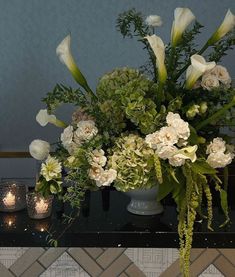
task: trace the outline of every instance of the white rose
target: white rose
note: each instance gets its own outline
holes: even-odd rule
[[[88,174],[90,179],[97,181],[101,176],[103,174],[104,170],[100,165],[96,164],[92,164],[92,166],[89,170]]]
[[[207,147],[206,154],[216,153],[218,152],[222,152],[224,153],[226,149],[226,144],[224,140],[222,138],[218,137],[216,139],[215,137],[211,143],[210,141],[210,143]]]
[[[48,142],[41,140],[37,139],[37,140],[32,141],[30,145],[29,146],[29,151],[32,157],[38,160],[43,160],[48,157],[50,150],[50,144]]]
[[[226,154],[220,151],[219,152],[213,153],[210,154],[207,159],[207,163],[212,167],[215,168],[223,168],[232,162],[233,158],[233,155],[230,153]]]
[[[226,68],[220,65],[216,65],[218,66],[214,66],[216,67],[210,71],[210,74],[215,75],[220,82],[227,86],[230,86],[231,82],[231,78]]]
[[[210,91],[214,88],[216,88],[220,86],[219,80],[218,79],[215,75],[209,74],[204,74],[202,77],[201,86],[205,89],[209,91]]]
[[[96,184],[98,187],[105,186],[110,186],[112,182],[116,179],[117,175],[117,171],[113,169],[111,169],[107,170],[103,171],[103,172],[98,180],[96,180]]]
[[[101,149],[97,150],[99,149],[95,149],[92,153],[92,162],[101,166],[104,167],[107,161],[107,159],[104,154],[104,151]]]
[[[160,16],[156,15],[151,15],[147,16],[147,17],[145,21],[148,26],[154,27],[158,27],[162,25],[162,20]]]
[[[77,130],[75,131],[75,135],[78,139],[78,140],[82,141],[86,141],[92,139],[98,132],[98,130],[96,126],[95,127],[95,122],[92,120],[83,120],[85,121],[80,121],[77,125]]]
[[[169,145],[160,147],[159,148],[156,152],[156,153],[158,156],[160,158],[164,160],[171,158],[178,149],[177,148],[177,147]]]

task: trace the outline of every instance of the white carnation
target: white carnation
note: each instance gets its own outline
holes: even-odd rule
[[[43,160],[47,158],[49,154],[50,150],[50,144],[48,142],[41,140],[37,139],[37,140],[32,141],[30,145],[29,146],[29,151],[32,157],[38,160]]]
[[[92,120],[81,120],[77,125],[77,130],[75,131],[74,138],[75,136],[78,141],[86,141],[92,139],[98,132],[98,130],[96,126],[95,127],[95,122]]]
[[[159,144],[160,144],[160,141],[158,136],[159,132],[155,132],[155,133],[150,134],[145,137],[145,141],[148,145],[149,147],[153,149],[157,149]]]
[[[148,26],[154,27],[158,27],[162,25],[162,20],[160,16],[156,15],[151,15],[147,16],[147,17],[145,21]]]
[[[169,157],[169,162],[172,166],[177,167],[181,166],[185,164],[185,159],[182,158],[177,156],[178,155],[176,155],[172,156],[170,159]]]
[[[158,133],[158,138],[161,144],[166,145],[173,145],[177,143],[178,142],[178,138],[177,134],[176,129],[170,126],[171,127],[166,126],[168,127],[162,127]]]
[[[189,124],[183,120],[181,118],[179,114],[170,112],[167,114],[166,121],[168,125],[169,126],[174,128],[176,133],[178,137],[178,139],[182,139],[185,141],[189,138],[190,134]]]
[[[156,153],[158,156],[160,158],[164,160],[171,158],[178,149],[177,148],[177,147],[169,145],[160,147],[159,148],[156,152]]]
[[[215,75],[208,73],[207,73],[202,76],[201,86],[205,89],[209,91],[210,91],[214,88],[216,88],[220,86],[219,80],[218,79]]]
[[[207,159],[207,162],[211,167],[216,168],[223,168],[232,162],[234,155],[230,153],[226,154],[220,151],[219,152],[213,153],[210,154]]]
[[[211,143],[210,141],[210,143],[207,147],[206,154],[216,153],[217,152],[222,152],[224,153],[226,149],[226,144],[224,140],[222,138],[218,137],[216,139],[215,137]]]
[[[70,124],[68,127],[66,127],[61,135],[61,141],[63,146],[67,149],[67,148],[73,141],[73,128]]]

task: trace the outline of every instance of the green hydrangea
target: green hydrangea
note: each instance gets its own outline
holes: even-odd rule
[[[112,150],[112,154],[109,158],[108,164],[110,168],[117,170],[117,177],[114,183],[115,188],[120,191],[127,191],[133,189],[150,188],[156,184],[156,180],[154,166],[154,151],[148,147],[143,138],[135,134],[131,134],[126,136],[124,135],[117,139],[115,146]]]
[[[99,107],[104,116],[103,124],[108,125],[111,130],[115,133],[119,133],[125,129],[127,125],[134,124],[144,135],[155,131],[159,121],[159,116],[157,112],[156,105],[153,100],[157,92],[156,85],[137,70],[128,68],[120,68],[104,75],[100,80],[97,87],[97,94],[99,102]]]

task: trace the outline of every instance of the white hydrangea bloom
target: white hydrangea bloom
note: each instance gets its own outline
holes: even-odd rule
[[[211,167],[216,168],[223,168],[232,162],[234,155],[230,153],[226,154],[224,152],[220,151],[218,152],[212,153],[208,156],[207,161],[207,162]]]
[[[86,141],[92,139],[98,132],[98,130],[96,126],[95,127],[95,122],[92,120],[81,120],[77,125],[77,130],[75,132],[74,136],[76,137],[78,141]]]
[[[207,147],[206,154],[216,153],[218,152],[222,152],[224,153],[226,149],[226,144],[224,140],[222,138],[218,137],[216,139],[215,137],[211,143],[210,141],[210,143]]]

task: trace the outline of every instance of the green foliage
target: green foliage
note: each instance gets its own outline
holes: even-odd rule
[[[35,188],[35,191],[41,193],[42,195],[42,196],[46,197],[52,194],[58,194],[58,195],[62,193],[63,189],[62,188],[62,183],[61,179],[55,179],[48,181],[47,181],[42,175],[40,176]]]
[[[208,59],[210,60],[208,61],[214,61],[217,63],[220,61],[223,56],[227,55],[226,51],[233,49],[233,48],[235,44],[235,29],[234,31],[227,34],[223,39],[219,41],[213,46],[213,50],[209,55]]]
[[[83,92],[79,89],[72,89],[71,87],[67,87],[61,84],[57,84],[53,90],[53,91],[47,93],[46,97],[42,99],[42,103],[43,101],[47,106],[48,111],[50,112],[54,112],[56,108],[60,106],[62,104],[71,103],[75,105],[76,106],[80,106],[82,107],[86,105],[87,101],[86,97]]]

